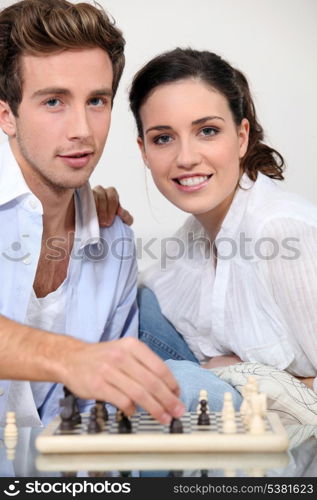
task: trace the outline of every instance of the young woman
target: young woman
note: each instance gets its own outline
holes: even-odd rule
[[[312,387],[317,373],[317,207],[301,198],[282,189],[275,180],[283,180],[283,157],[263,142],[263,130],[258,121],[247,81],[243,74],[214,53],[178,48],[152,59],[135,75],[130,92],[130,104],[138,127],[138,142],[145,163],[150,170],[156,185],[163,195],[180,209],[192,214],[174,236],[161,264],[147,270],[141,277],[142,288],[139,295],[141,339],[165,359],[187,359],[208,368],[241,361],[256,361],[289,371]]]

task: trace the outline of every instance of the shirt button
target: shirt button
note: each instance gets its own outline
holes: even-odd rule
[[[0,387],[0,396],[4,395],[4,391],[2,387]]]
[[[30,256],[27,256],[22,259],[24,260],[22,260],[25,265],[27,265],[31,264],[31,260]]]

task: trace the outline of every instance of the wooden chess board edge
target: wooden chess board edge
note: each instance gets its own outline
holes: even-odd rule
[[[123,453],[136,452],[158,453],[167,452],[171,453],[180,452],[269,452],[281,452],[286,450],[288,446],[288,438],[277,414],[269,414],[268,418],[274,432],[267,432],[262,435],[253,435],[249,433],[237,434],[226,434],[211,432],[196,432],[180,434],[147,433],[133,434],[75,434],[53,435],[60,422],[59,418],[54,419],[42,433],[37,438],[35,444],[37,450],[42,453],[112,453],[119,452]]]
[[[45,471],[69,471],[71,466],[73,471],[89,470],[96,471],[129,470],[149,470],[220,469],[250,469],[256,467],[262,469],[282,468],[287,466],[289,462],[289,457],[287,453],[282,452],[280,453],[246,453],[242,454],[238,453],[219,453],[215,454],[209,453],[176,453],[172,454],[168,453],[155,454],[151,453],[136,453],[86,454],[40,454],[36,459],[36,466],[38,470]]]

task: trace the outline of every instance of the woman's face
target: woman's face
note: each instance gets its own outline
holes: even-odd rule
[[[163,195],[180,209],[195,215],[206,214],[215,209],[221,212],[221,207],[227,207],[231,200],[241,175],[239,161],[244,155],[247,149],[249,124],[245,118],[237,128],[225,97],[201,80],[186,79],[156,87],[139,110],[143,127],[144,137],[138,141],[145,163],[151,171],[155,184]]]

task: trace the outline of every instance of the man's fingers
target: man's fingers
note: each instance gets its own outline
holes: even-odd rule
[[[178,399],[165,388],[164,393],[164,384],[159,380],[154,384],[149,373],[146,374],[146,378],[139,383],[134,377],[139,368],[135,366],[137,363],[130,359],[125,373],[109,366],[108,375],[114,390],[123,393],[123,397],[127,397],[158,420],[163,424],[167,424],[171,421],[171,416],[179,417],[183,414],[184,410],[183,406],[180,407]],[[157,395],[150,387],[157,387],[157,392],[163,397],[159,400]],[[172,397],[176,400],[171,403]],[[177,405],[179,410],[174,410]],[[168,406],[167,402],[170,403],[170,409]],[[115,405],[118,406],[117,400]],[[133,372],[133,378],[131,375]]]
[[[140,341],[133,338],[125,339],[125,342],[131,344],[127,347],[132,350],[131,351],[137,360],[158,377],[163,380],[168,387],[174,394],[179,395],[180,391],[179,386],[175,378],[165,363],[144,343]]]

